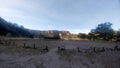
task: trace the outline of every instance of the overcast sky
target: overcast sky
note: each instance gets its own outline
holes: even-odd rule
[[[1,17],[8,21],[22,25],[27,28],[39,30],[68,30],[73,33],[80,33],[78,32],[86,33],[90,31],[90,30],[94,28],[100,23],[109,22],[113,23],[113,27],[115,30],[120,29],[120,0],[0,0],[0,17]]]

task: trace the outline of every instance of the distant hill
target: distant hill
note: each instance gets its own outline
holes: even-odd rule
[[[27,29],[22,26],[18,26],[18,25],[14,23],[14,24],[10,22],[8,22],[2,18],[0,16],[0,36],[5,36],[18,37],[32,37],[33,36],[31,32],[29,32],[29,29]]]
[[[33,30],[27,29],[22,26],[20,26],[15,23],[8,22],[2,18],[0,16],[0,36],[11,37],[22,37],[35,38],[56,38],[54,39],[58,38],[57,39],[61,37],[58,35],[62,34],[60,35],[65,35],[65,36],[69,34],[70,36],[70,32],[69,31],[65,31],[51,30],[43,31],[37,30]]]

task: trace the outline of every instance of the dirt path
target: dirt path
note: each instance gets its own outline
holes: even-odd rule
[[[94,42],[78,41],[55,41],[53,42],[49,42],[50,51],[43,54],[44,53],[39,52],[39,50],[34,50],[30,49],[28,52],[27,50],[23,51],[20,49],[20,53],[17,49],[12,49],[15,51],[7,52],[7,49],[10,49],[5,47],[5,50],[2,51],[1,49],[0,56],[0,68],[105,68],[104,65],[105,63],[108,67],[110,65],[114,65],[110,67],[115,68],[119,68],[120,66],[119,66],[120,52],[107,52],[91,54],[87,53],[76,53],[77,47],[80,47],[82,49],[86,49],[90,47],[90,46],[94,46],[99,47],[99,46],[112,47],[113,44],[109,43]],[[62,55],[56,51],[58,51],[58,50],[57,46],[65,46],[67,50],[64,55]],[[70,52],[72,53],[67,52],[70,50],[74,51],[76,52]],[[118,66],[118,67],[114,67],[114,66]],[[93,56],[93,57],[91,56],[92,54]],[[4,49],[4,47],[2,48]],[[94,56],[95,54],[95,58]],[[107,66],[106,68],[108,68]],[[34,51],[36,52],[33,52]]]
[[[59,68],[60,61],[59,60],[59,55],[57,55],[56,50],[57,52],[57,48],[54,48],[52,49],[47,53],[40,57],[43,57],[45,65],[47,68]]]

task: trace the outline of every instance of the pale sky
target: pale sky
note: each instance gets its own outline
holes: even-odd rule
[[[120,29],[120,24],[119,26],[120,20],[120,0],[0,0],[0,17],[4,18],[6,20],[11,22],[16,23],[19,25],[23,25],[25,27],[30,29],[41,30],[67,30],[71,32],[72,33],[80,33],[80,32],[84,33],[88,33],[91,29],[95,28],[98,24],[106,22],[111,22],[113,25],[113,29],[117,30]]]

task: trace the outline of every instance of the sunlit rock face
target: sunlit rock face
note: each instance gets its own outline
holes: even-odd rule
[[[34,38],[55,38],[60,39],[60,36],[66,35],[70,35],[70,32],[68,31],[63,31],[53,30],[50,30],[46,31],[37,31],[33,32],[34,34]]]

